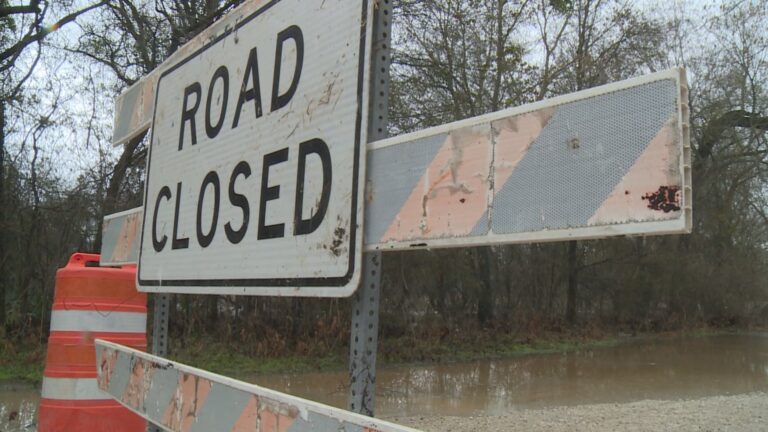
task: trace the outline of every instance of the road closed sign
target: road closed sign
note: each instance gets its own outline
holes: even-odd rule
[[[363,0],[276,0],[254,7],[252,2],[231,13],[222,31],[204,41],[192,41],[185,47],[190,53],[164,69],[157,82],[148,164],[138,276],[141,291],[165,292],[302,296],[346,296],[354,291],[359,281],[362,245],[360,232],[366,140],[368,64],[372,5]]]

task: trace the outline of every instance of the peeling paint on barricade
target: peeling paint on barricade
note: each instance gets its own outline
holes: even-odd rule
[[[292,427],[297,418],[300,418],[298,410],[282,406],[271,406],[267,403],[261,402],[258,412],[259,426],[260,430],[269,431],[286,432],[294,429]]]
[[[260,419],[258,408],[258,398],[255,396],[251,396],[248,400],[247,404],[233,426],[230,432],[251,432],[257,430]]]
[[[97,381],[99,389],[106,392],[108,390],[112,375],[114,373],[118,355],[117,351],[108,352],[104,350],[99,354],[97,349],[97,354],[99,357],[98,366],[98,370],[102,377],[102,379]]]
[[[122,226],[119,234],[120,242],[120,248],[115,250],[109,260],[113,262],[120,261],[124,261],[127,259],[135,241],[139,233],[139,230],[141,218],[137,215],[134,214],[129,217],[126,224]]]
[[[175,431],[177,430],[187,432],[191,430],[193,423],[197,420],[200,410],[206,402],[211,388],[211,381],[186,373],[179,373],[179,381],[176,393],[168,406],[162,418],[162,424]]]
[[[379,141],[369,145],[369,180],[373,193],[367,201],[365,250],[394,250],[417,247],[431,248],[598,238],[620,235],[690,233],[690,145],[686,130],[688,122],[687,91],[683,69],[672,69],[543,101]]]
[[[99,388],[136,413],[170,432],[201,432],[215,430],[238,432],[264,432],[327,431],[414,432],[414,429],[379,420],[242,382],[170,361],[122,346],[97,339],[96,344],[98,383]]]
[[[121,398],[125,401],[126,404],[137,409],[143,409],[144,401],[146,396],[144,389],[147,382],[151,381],[153,369],[151,368],[146,368],[144,362],[138,361],[133,363],[131,374],[124,392]]]
[[[102,242],[101,265],[119,265],[136,263],[138,259],[138,251],[140,240],[140,231],[142,220],[142,214],[140,209],[132,209],[126,211],[106,216],[103,221],[102,230]]]
[[[491,155],[490,124],[476,126],[456,130],[447,135],[442,146],[429,165],[383,236],[383,241],[398,241],[408,239],[421,239],[459,236],[469,234],[480,216],[487,208]]]
[[[520,161],[524,158],[526,153],[554,114],[556,108],[550,108],[535,112],[496,121],[492,123],[493,132],[495,137],[494,152],[494,185],[497,190],[501,188],[508,179]]]

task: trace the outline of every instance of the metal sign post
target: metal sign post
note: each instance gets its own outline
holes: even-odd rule
[[[366,253],[364,257],[364,267],[363,281],[353,298],[351,336],[349,354],[349,380],[350,386],[348,404],[349,410],[355,412],[370,416],[374,416],[375,400],[376,365],[378,340],[379,320],[379,309],[381,290],[381,263],[382,255],[379,251]]]
[[[166,356],[168,353],[168,328],[170,308],[170,298],[171,294],[156,294],[154,297],[153,326],[152,337],[152,353],[161,356]]]
[[[349,410],[370,416],[374,416],[375,402],[376,361],[377,356],[381,286],[382,253],[378,251],[365,252],[363,263],[363,278],[362,283],[353,297],[351,337],[349,355]],[[382,0],[377,3],[374,14],[371,74],[371,102],[369,112],[369,139],[373,141],[385,138],[387,134],[388,110],[388,96],[390,53],[392,6],[390,0]]]
[[[153,307],[152,336],[151,352],[155,355],[164,357],[168,355],[168,330],[170,307],[170,296],[173,294],[163,293],[153,294],[152,298],[154,303]],[[152,424],[148,424],[147,428],[148,432],[161,432],[160,428]]]

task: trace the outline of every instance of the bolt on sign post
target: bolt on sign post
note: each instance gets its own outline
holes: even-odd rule
[[[365,163],[371,2],[340,0],[277,0],[246,6],[228,15],[226,26],[192,42],[160,69],[155,91],[139,258],[138,283],[142,291],[194,293],[323,296],[348,296],[357,286],[360,275],[362,241],[361,237],[363,182]]]

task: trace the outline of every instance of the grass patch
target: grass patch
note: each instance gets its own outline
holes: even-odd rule
[[[439,340],[439,338],[417,337],[381,338],[378,357],[380,366],[394,366],[408,364],[466,362],[487,359],[499,359],[525,355],[572,352],[582,350],[609,347],[625,342],[627,338],[570,339],[554,335],[533,341],[519,341],[508,335],[488,336],[478,334],[462,339]],[[289,355],[273,357],[265,356],[251,356],[234,350],[230,345],[211,341],[205,343],[200,341],[190,345],[173,347],[171,356],[173,360],[219,374],[237,377],[252,375],[284,373],[301,373],[323,371],[340,371],[346,369],[348,353],[344,347],[338,352],[316,352],[312,355]]]
[[[610,347],[639,339],[635,337],[605,337],[589,339],[559,335],[548,335],[536,340],[519,340],[509,335],[488,336],[476,335],[471,338],[458,338],[442,341],[437,341],[426,338],[416,338],[406,337],[384,339],[380,348],[382,362],[392,365],[411,363],[433,363],[460,362],[506,358],[527,355],[562,353]]]
[[[14,346],[10,341],[0,342],[0,381],[23,381],[35,384],[42,382],[46,345],[36,346]]]
[[[328,354],[317,356],[305,356],[293,355],[274,357],[251,356],[233,350],[231,346],[219,343],[215,343],[191,348],[177,348],[172,352],[170,358],[176,361],[216,373],[236,377],[240,376],[282,373],[300,373],[318,371],[339,370],[346,367],[346,361],[338,354]]]
[[[519,336],[486,332],[468,332],[444,338],[421,336],[385,337],[380,340],[378,362],[380,366],[395,366],[409,364],[446,363],[501,359],[529,355],[575,352],[614,347],[622,344],[681,337],[708,337],[735,334],[767,335],[764,329],[739,330],[698,328],[677,332],[617,336],[603,334],[581,335],[554,333],[521,340]],[[179,340],[172,348],[170,358],[179,362],[224,375],[236,377],[267,374],[339,371],[347,369],[347,347],[338,348],[336,352],[326,352],[319,349],[310,349],[305,355],[253,356],[238,351],[229,344],[203,337],[199,340],[182,345]],[[23,381],[36,384],[42,381],[46,346],[15,346],[11,341],[0,341],[0,381]]]

